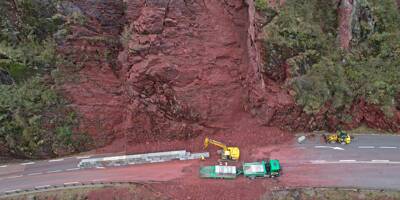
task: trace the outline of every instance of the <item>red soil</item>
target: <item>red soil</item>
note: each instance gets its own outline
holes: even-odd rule
[[[164,195],[173,199],[235,199],[248,200],[258,199],[262,196],[275,189],[282,189],[288,187],[295,187],[325,184],[329,184],[329,182],[322,182],[319,179],[307,177],[310,172],[318,173],[319,169],[312,165],[301,165],[301,167],[292,167],[292,170],[286,168],[289,164],[283,162],[283,176],[276,179],[265,179],[249,180],[243,177],[233,180],[220,180],[200,179],[198,173],[199,167],[203,165],[215,165],[216,155],[212,159],[203,162],[197,161],[193,161],[191,166],[187,167],[183,170],[185,174],[183,177],[168,182],[168,184],[157,184],[150,186],[156,191]],[[254,145],[252,148],[245,147],[241,149],[243,158],[243,161],[251,161],[264,159],[268,157],[273,158],[279,158],[282,162],[290,161],[290,158],[301,158],[303,154],[292,148],[286,148],[284,145],[263,147]]]
[[[80,129],[89,133],[94,138],[100,152],[110,152],[125,151],[129,153],[137,153],[178,149],[185,149],[189,151],[202,151],[203,136],[209,135],[213,138],[241,148],[243,161],[268,157],[275,149],[261,148],[269,145],[286,143],[291,137],[289,133],[273,127],[285,127],[295,130],[304,130],[322,128],[334,128],[340,121],[330,116],[330,112],[322,112],[314,116],[308,115],[295,105],[293,98],[279,83],[261,73],[262,66],[259,16],[255,11],[253,1],[229,0],[134,0],[127,1],[125,12],[122,0],[108,1],[101,0],[90,3],[83,1],[74,1],[89,17],[85,25],[76,25],[72,27],[73,33],[60,50],[81,67],[73,73],[77,78],[65,82],[62,88],[82,117]],[[301,184],[297,177],[284,178],[282,182],[270,180],[263,180],[252,182],[245,179],[223,183],[213,180],[200,180],[192,174],[197,172],[199,165],[194,165],[184,169],[189,175],[165,185],[154,185],[156,189],[175,199],[256,199],[265,192],[268,188],[290,184]],[[399,129],[400,115],[396,116],[397,122],[386,120],[377,109],[361,102],[353,106],[351,114],[356,116],[356,123],[347,125],[351,127],[364,123],[379,128]],[[206,164],[216,163],[216,153],[211,148],[212,158]],[[300,156],[293,152],[285,152],[288,158],[293,155]],[[333,122],[328,127],[325,123],[326,120]],[[118,43],[122,34],[124,38]]]
[[[349,125],[335,117],[335,111],[327,108],[315,115],[308,115],[298,107],[287,89],[282,88],[282,83],[262,73],[262,40],[260,17],[255,11],[253,1],[229,0],[134,0],[127,2],[125,7],[122,0],[110,1],[101,0],[90,2],[74,0],[74,4],[78,6],[87,18],[85,24],[76,24],[71,27],[72,33],[66,43],[60,46],[60,52],[74,62],[75,68],[63,68],[72,75],[63,84],[63,91],[81,116],[81,129],[94,137],[97,147],[106,147],[98,150],[104,152],[114,152],[118,151],[137,152],[167,150],[179,148],[191,150],[200,150],[202,141],[198,136],[210,135],[227,143],[238,145],[274,144],[288,139],[288,133],[270,127],[277,127],[295,130],[336,129],[339,123],[351,128],[366,124],[371,127],[395,130],[400,130],[400,114],[396,114],[393,118],[386,118],[382,111],[361,101],[347,111],[355,119]],[[285,79],[288,66],[284,63],[277,74]]]
[[[199,149],[202,139],[192,139],[199,135],[214,135],[218,139],[222,139],[226,142],[238,144],[239,138],[253,138],[241,142],[249,144],[260,141],[265,143],[278,142],[286,133],[265,126],[248,112],[248,93],[249,81],[254,73],[254,68],[250,68],[247,50],[248,30],[248,9],[242,1],[226,1],[210,0],[187,2],[162,0],[144,1],[136,0],[128,4],[124,16],[121,12],[122,1],[107,2],[99,1],[94,5],[78,1],[74,3],[82,9],[91,10],[85,15],[90,16],[86,26],[77,25],[73,27],[73,34],[60,51],[83,67],[76,72],[77,79],[65,83],[63,89],[83,118],[80,129],[92,135],[99,146],[111,145],[99,151],[117,151],[126,150],[130,152],[165,150],[175,148]],[[272,103],[287,102],[287,94],[270,98]],[[114,41],[121,35],[125,35],[121,45]],[[130,147],[124,147],[127,141]],[[111,54],[106,58],[101,55]]]

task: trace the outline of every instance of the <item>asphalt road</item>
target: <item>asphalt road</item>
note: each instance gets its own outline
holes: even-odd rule
[[[396,164],[400,164],[400,137],[391,135],[356,135],[352,143],[348,145],[334,144],[325,144],[321,138],[317,136],[317,137],[306,140],[304,144],[296,144],[297,148],[304,148],[307,153],[302,158],[313,163],[320,163],[329,162],[333,163],[337,162],[350,163],[357,163],[364,164],[370,162],[384,162]]]
[[[400,189],[400,136],[380,135],[357,135],[351,144],[347,145],[335,144],[324,144],[320,137],[309,138],[302,144],[295,143],[285,146],[270,146],[253,151],[251,159],[267,157],[280,159],[284,170],[284,175],[280,178],[289,185],[308,186],[341,186]],[[76,166],[82,158],[102,157],[100,155],[92,156],[88,155],[41,161],[36,161],[4,165],[0,165],[0,192],[28,189],[43,186],[69,184],[77,182],[116,181],[166,181],[178,178],[184,175],[183,169],[198,161],[178,161],[170,163],[153,164],[114,168],[80,169]]]
[[[300,150],[298,154],[288,155],[283,154],[279,151],[272,155],[276,156],[289,157],[286,161],[285,172],[291,175],[291,179],[300,180],[309,180],[310,185],[324,186],[357,187],[383,189],[400,189],[400,137],[389,135],[356,135],[351,144],[347,145],[335,144],[325,144],[321,137],[309,138],[302,144],[296,144],[295,148]]]

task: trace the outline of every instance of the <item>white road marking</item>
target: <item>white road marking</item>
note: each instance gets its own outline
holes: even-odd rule
[[[63,171],[61,170],[56,170],[52,171],[48,171],[47,173],[57,173]]]
[[[400,164],[400,161],[394,161],[378,160],[374,160],[372,161],[358,161],[350,162],[332,161],[318,162],[310,161],[311,164]]]
[[[81,169],[79,168],[69,168],[71,169],[66,169],[66,171],[73,171]]]
[[[95,167],[98,169],[104,169],[106,167]]]
[[[14,190],[10,190],[3,192],[6,193],[10,193],[22,191],[20,189],[16,189]]]
[[[345,150],[343,148],[339,147],[325,146],[315,146],[315,148],[328,148],[336,150]]]
[[[63,159],[56,159],[52,160],[47,161],[49,162],[57,162],[65,160]]]
[[[75,157],[78,159],[84,159],[92,157],[92,155],[87,155],[89,156],[81,156]]]
[[[373,160],[370,162],[391,162],[388,160]]]
[[[16,176],[7,177],[4,179],[10,179],[19,178],[23,176],[21,175]]]
[[[339,162],[356,162],[356,160],[339,160]]]
[[[44,173],[39,172],[41,173],[33,173],[27,175],[29,176],[40,175]]]
[[[51,187],[51,185],[42,185],[44,186],[40,186],[34,187],[37,189],[39,189]]]
[[[373,146],[359,146],[358,148],[367,149],[371,149],[376,147]]]
[[[25,163],[21,163],[20,165],[31,165],[36,163],[34,162],[29,162]]]
[[[0,166],[0,168],[4,168],[8,166],[9,165],[4,165]]]
[[[390,147],[386,146],[382,146],[378,148],[385,149],[396,149],[398,147]]]
[[[324,163],[327,161],[325,160],[312,160],[311,163]]]
[[[66,182],[68,183],[64,183],[64,185],[70,185],[81,184],[78,182]]]

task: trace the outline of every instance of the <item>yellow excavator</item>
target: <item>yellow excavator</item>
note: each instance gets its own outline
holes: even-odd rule
[[[332,134],[324,135],[326,143],[335,143],[346,144],[350,144],[353,137],[348,134],[347,132],[339,130],[336,134]]]
[[[206,149],[210,143],[216,146],[221,148],[223,150],[218,150],[218,153],[221,154],[221,161],[238,161],[240,156],[240,151],[238,147],[228,147],[224,144],[215,140],[209,139],[207,136],[204,141],[204,149]]]

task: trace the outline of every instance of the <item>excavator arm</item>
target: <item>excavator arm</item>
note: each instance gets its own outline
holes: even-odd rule
[[[204,145],[204,149],[206,149],[210,143],[211,144],[212,144],[221,148],[225,151],[229,150],[228,149],[226,145],[222,143],[215,140],[210,139],[207,137],[206,139],[205,137]]]

